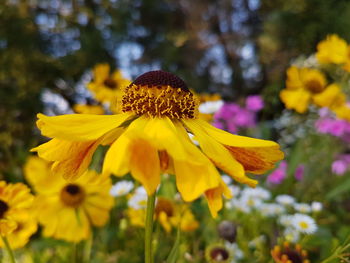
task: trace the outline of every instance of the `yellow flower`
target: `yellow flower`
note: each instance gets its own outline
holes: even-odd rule
[[[340,85],[334,84],[330,84],[322,93],[314,95],[313,100],[316,105],[322,107],[327,107],[331,109],[333,109],[345,104],[346,100],[346,97],[339,86]]]
[[[280,94],[280,99],[284,102],[287,109],[293,109],[300,113],[304,113],[312,100],[313,96],[317,95],[324,91],[327,83],[325,76],[319,71],[314,69],[304,68],[299,68],[292,66],[287,70],[287,74],[286,89],[282,90]]]
[[[93,94],[97,101],[104,103],[109,103],[111,111],[115,113],[119,113],[121,109],[119,100],[120,101],[122,94],[124,88],[130,84],[130,80],[123,78],[121,71],[117,70],[110,74],[110,66],[107,64],[97,64],[93,70],[93,76],[94,78],[92,82],[88,84],[88,88]]]
[[[138,227],[145,227],[146,212],[145,209],[136,209],[129,207],[126,212],[128,217],[130,220],[131,225]]]
[[[9,234],[7,235],[7,239],[12,249],[16,249],[24,247],[29,241],[30,237],[36,232],[38,227],[36,218],[32,215],[26,218],[22,218],[17,221],[17,225],[15,229]],[[4,243],[0,240],[0,247],[4,247]],[[34,211],[28,211],[32,213]]]
[[[87,114],[95,114],[99,115],[104,114],[104,110],[102,106],[98,105],[91,105],[78,104],[74,105],[73,109],[76,113]]]
[[[195,218],[191,211],[188,207],[184,205],[180,205],[176,204],[172,201],[162,197],[158,197],[155,212],[155,214],[157,219],[165,230],[165,231],[169,233],[173,227],[180,227],[181,230],[185,232],[189,232],[193,231],[198,228],[199,224]]]
[[[285,242],[282,247],[277,245],[271,250],[271,254],[273,259],[276,263],[310,263],[310,262],[307,258],[307,251],[302,249],[300,245],[298,244],[293,247],[291,247],[289,243]]]
[[[87,171],[73,183],[65,180],[59,176],[51,175],[49,163],[37,157],[30,157],[25,168],[25,177],[31,183],[38,194],[35,203],[36,211],[39,223],[44,226],[43,233],[44,236],[76,242],[86,239],[90,236],[91,230],[91,226],[103,226],[109,218],[109,212],[113,205],[113,199],[109,194],[111,183],[110,179],[107,175],[100,175],[93,171]]]
[[[346,63],[348,59],[348,47],[346,41],[333,34],[334,35],[328,35],[326,39],[320,42],[317,46],[317,51],[316,56],[318,60],[321,64],[325,64],[329,63],[340,64]]]
[[[345,71],[350,72],[350,45],[348,46],[347,59],[343,68],[344,68]]]
[[[261,174],[274,167],[275,163],[283,158],[283,154],[279,149],[279,145],[271,141],[250,138],[231,134],[216,128],[204,121],[196,118],[198,111],[196,101],[184,82],[175,75],[162,71],[151,71],[140,76],[125,89],[122,101],[122,107],[123,113],[115,115],[98,115],[78,114],[49,117],[39,113],[37,124],[43,135],[54,139],[31,150],[38,152],[39,156],[54,163],[52,169],[56,173],[71,179],[78,178],[87,168],[98,145],[111,145],[105,157],[103,168],[103,173],[111,173],[118,176],[122,176],[130,172],[135,179],[142,183],[149,196],[155,192],[161,181],[161,173],[166,172],[175,175],[177,188],[185,201],[192,201],[205,194],[213,217],[222,207],[222,194],[228,197],[232,196],[215,166],[224,171],[237,181],[254,187],[258,182],[246,176],[245,172],[256,174]],[[188,133],[193,134],[199,143],[199,148],[191,140]]]
[[[350,106],[346,104],[344,104],[338,107],[335,107],[333,110],[338,118],[340,119],[344,119],[348,121],[350,121]]]
[[[4,181],[0,181],[0,235],[7,236],[13,232],[23,220],[27,220],[31,211],[32,206],[34,197],[30,193],[30,189],[25,185],[21,183],[12,184],[8,184]]]

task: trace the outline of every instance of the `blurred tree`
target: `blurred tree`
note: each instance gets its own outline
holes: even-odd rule
[[[35,145],[38,137],[34,131],[35,114],[44,109],[43,94],[55,94],[72,106],[75,102],[83,99],[77,88],[82,76],[97,63],[105,62],[122,69],[132,78],[146,71],[160,68],[177,74],[186,80],[190,87],[198,91],[220,92],[225,98],[236,99],[249,93],[257,93],[263,91],[269,106],[266,111],[271,118],[279,104],[278,92],[283,86],[284,72],[292,58],[302,53],[309,54],[314,51],[316,43],[330,33],[336,33],[349,40],[348,30],[349,26],[350,4],[347,0],[294,0],[290,1],[244,0],[161,0],[71,0],[4,0],[0,6],[0,151],[0,171],[5,172],[15,180],[18,173],[16,169],[25,157],[30,147]],[[54,108],[54,113],[62,113]],[[51,105],[45,105],[46,109]]]

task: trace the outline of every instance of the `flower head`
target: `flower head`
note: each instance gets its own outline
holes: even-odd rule
[[[276,263],[310,263],[310,262],[307,258],[307,251],[302,249],[302,247],[298,244],[293,247],[287,242],[285,242],[282,246],[276,245],[271,251],[271,253],[272,257]]]
[[[127,181],[123,180],[125,181],[121,181],[112,186],[110,193],[111,195],[116,197],[125,195],[127,194],[133,189],[134,185],[131,181]]]
[[[342,64],[346,62],[348,58],[348,47],[346,41],[333,34],[334,35],[328,35],[326,39],[320,42],[317,46],[317,51],[316,56],[319,62],[322,64],[332,63],[337,64]]]
[[[54,139],[32,150],[37,152],[43,158],[53,162],[52,170],[66,178],[75,179],[85,172],[98,145],[110,145],[103,164],[103,173],[111,173],[117,176],[122,176],[130,172],[132,176],[144,186],[148,195],[154,194],[161,181],[161,173],[175,174],[177,188],[185,201],[192,201],[204,194],[207,199],[211,213],[214,217],[223,206],[222,196],[231,197],[230,192],[216,168],[217,167],[237,181],[252,186],[256,185],[257,181],[246,176],[245,172],[256,174],[261,174],[274,167],[275,163],[283,158],[283,154],[279,149],[279,145],[275,142],[234,135],[215,128],[206,122],[196,118],[198,112],[197,101],[182,79],[172,74],[162,71],[151,71],[140,76],[125,89],[122,98],[122,109],[123,113],[115,115],[98,115],[78,114],[50,117],[40,114],[37,124],[43,135]],[[188,132],[194,135],[194,139],[199,142],[199,148],[190,140]]]
[[[0,181],[0,235],[6,236],[17,230],[18,230],[20,223],[26,220],[29,220],[33,202],[34,196],[30,193],[30,189],[25,185],[21,183],[8,184],[4,181]]]
[[[108,103],[112,112],[118,113],[121,109],[120,102],[122,94],[124,88],[130,84],[130,80],[123,77],[121,71],[117,70],[110,74],[110,66],[107,64],[99,64],[94,67],[93,72],[93,81],[87,85],[88,89],[92,92],[97,101],[104,103]]]
[[[280,204],[287,206],[293,205],[295,202],[295,198],[289,195],[279,195],[276,197],[276,201]]]
[[[278,184],[282,183],[285,178],[287,175],[287,163],[284,161],[282,161],[277,169],[276,169],[267,177],[267,181],[270,183],[274,184]]]
[[[264,102],[260,95],[253,95],[252,96],[248,96],[246,100],[246,108],[249,110],[256,112],[262,110],[264,106]]]
[[[52,176],[49,164],[45,161],[36,157],[31,157],[27,162],[25,172],[25,177],[32,185],[37,194],[35,205],[39,223],[44,226],[43,233],[44,236],[76,242],[86,239],[90,236],[91,230],[91,226],[103,226],[109,218],[109,211],[112,207],[113,203],[113,197],[109,195],[111,184],[110,178],[106,175],[99,175],[93,171],[87,171],[74,182],[69,182],[58,176]]]
[[[323,92],[326,87],[327,82],[326,78],[323,73],[315,69],[303,68],[298,68],[292,65],[287,71],[286,89],[282,90],[280,94],[280,98],[288,109],[293,109],[300,113],[306,112],[308,106],[312,100],[314,96]]]
[[[308,234],[312,234],[316,232],[317,228],[317,226],[315,220],[311,217],[307,215],[303,214],[294,214],[292,218],[292,225],[295,230],[301,233]]]
[[[223,245],[219,244],[214,244],[209,246],[208,246],[205,251],[205,257],[207,262],[214,263],[227,263],[231,262],[232,258],[232,256],[230,250]]]

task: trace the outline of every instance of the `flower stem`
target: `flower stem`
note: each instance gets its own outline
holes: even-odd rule
[[[11,263],[16,263],[15,259],[14,254],[6,237],[1,235],[1,238],[5,246],[7,252],[9,256],[10,260]]]
[[[153,223],[154,210],[155,206],[156,193],[155,193],[150,196],[148,196],[147,203],[146,219],[145,230],[145,263],[153,263],[152,243]]]

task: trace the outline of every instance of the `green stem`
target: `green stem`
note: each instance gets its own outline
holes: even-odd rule
[[[154,211],[155,205],[156,193],[155,193],[150,196],[148,196],[147,203],[146,219],[145,230],[145,263],[153,263],[152,243],[153,223]]]
[[[16,263],[15,259],[14,254],[6,237],[1,235],[1,238],[5,246],[7,252],[9,256],[10,260],[11,263]]]

